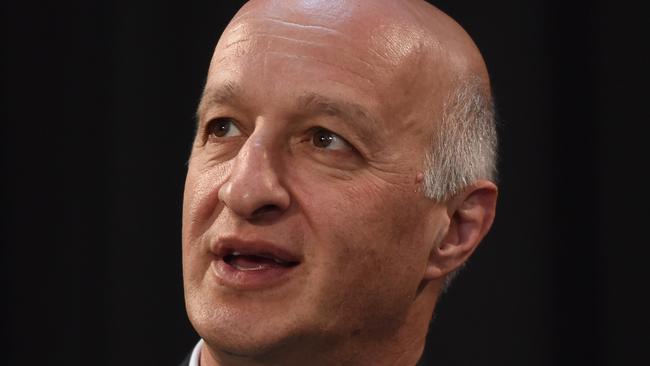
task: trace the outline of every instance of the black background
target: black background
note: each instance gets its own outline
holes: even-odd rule
[[[2,107],[1,111],[2,201],[1,305],[3,341],[0,364],[175,365],[187,354],[197,339],[186,318],[182,297],[180,234],[182,187],[193,128],[193,116],[214,44],[241,1],[70,1],[56,2],[11,0],[2,4]],[[648,225],[650,213],[647,196],[648,53],[645,13],[625,1],[447,1],[435,2],[467,29],[482,50],[491,72],[501,124],[501,193],[495,226],[448,294],[442,298],[428,339],[427,365],[625,365],[642,362],[648,338]]]

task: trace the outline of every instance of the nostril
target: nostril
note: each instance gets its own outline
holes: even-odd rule
[[[276,205],[272,204],[267,204],[257,209],[252,213],[251,217],[253,218],[257,218],[265,215],[271,213],[276,213],[281,211],[280,207]]]

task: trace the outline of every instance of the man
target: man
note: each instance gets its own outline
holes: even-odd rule
[[[451,277],[465,262],[492,225],[497,194],[494,178],[496,140],[487,72],[480,53],[463,29],[439,10],[420,0],[261,0],[248,2],[234,17],[217,44],[198,111],[198,128],[189,163],[184,198],[183,221],[183,264],[186,305],[190,321],[202,339],[188,360],[191,365],[415,365],[421,355],[435,303]]]

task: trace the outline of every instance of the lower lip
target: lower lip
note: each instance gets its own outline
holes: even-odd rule
[[[258,270],[241,270],[234,267],[227,263],[222,258],[215,258],[211,264],[211,269],[216,276],[219,283],[224,286],[241,290],[259,290],[276,286],[288,280],[298,266],[286,267],[270,267]]]

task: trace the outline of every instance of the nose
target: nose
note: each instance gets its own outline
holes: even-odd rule
[[[248,220],[265,218],[271,219],[282,214],[290,206],[290,195],[283,185],[278,169],[281,165],[281,161],[274,158],[273,151],[268,140],[252,135],[242,147],[235,158],[229,177],[219,189],[218,196],[220,201],[237,215]]]

